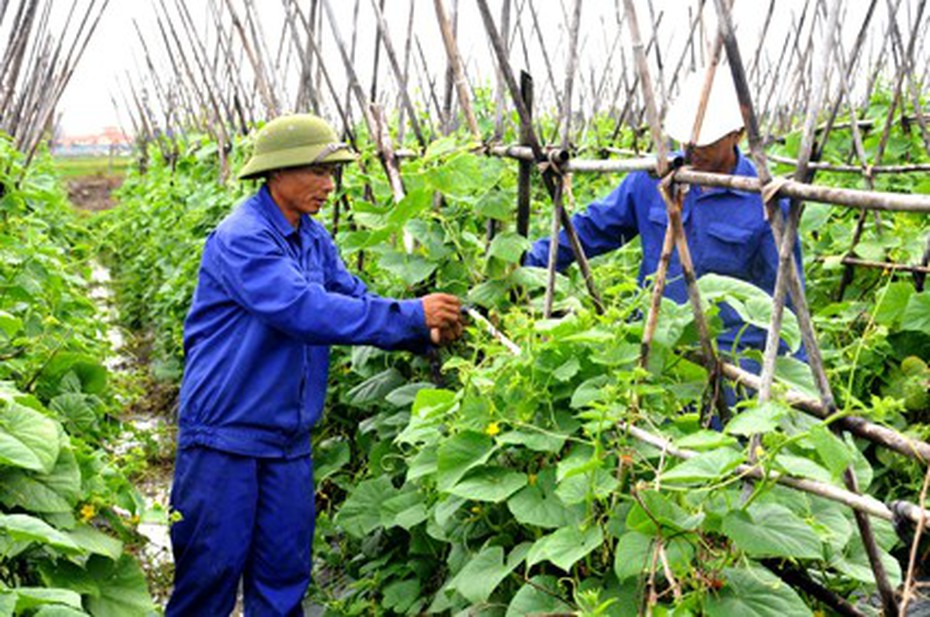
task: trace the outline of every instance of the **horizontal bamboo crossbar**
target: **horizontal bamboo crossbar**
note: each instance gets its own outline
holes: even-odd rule
[[[930,462],[930,443],[912,439],[892,429],[876,424],[858,416],[847,415],[838,417],[833,421],[836,425],[859,437],[863,438],[925,463]],[[789,389],[784,396],[786,402],[791,406],[825,420],[829,415],[819,400]],[[721,365],[723,374],[733,381],[754,390],[759,390],[762,378],[732,364],[723,362]],[[695,361],[701,361],[697,354],[693,354]]]
[[[878,192],[821,186],[785,179],[775,192],[778,196],[848,207],[855,209],[930,213],[930,195]],[[655,171],[655,157],[624,159],[594,160],[575,159],[565,150],[551,148],[546,150],[549,162],[558,165],[564,172],[597,173],[624,173],[634,171]],[[762,186],[759,178],[696,171],[688,167],[681,167],[675,173],[675,180],[685,183],[727,188],[749,192],[762,193]],[[484,149],[488,155],[527,161],[535,161],[531,148],[519,146],[491,146]],[[403,151],[399,156],[411,157],[417,155],[410,151]]]
[[[780,485],[822,497],[848,506],[859,511],[891,522],[895,516],[892,508],[868,494],[858,494],[824,482],[790,476],[774,472],[765,473],[760,467],[741,464],[731,473],[757,481],[772,481]],[[687,460],[698,456],[699,452],[678,448],[666,439],[634,426],[620,422],[619,428],[636,439],[675,457]],[[925,520],[930,519],[930,513],[916,505],[908,502],[896,501],[894,506],[896,511],[917,525],[922,525],[922,515]]]
[[[930,164],[893,165],[875,166],[863,169],[861,166],[847,165],[819,161],[817,162],[808,162],[807,168],[821,171],[862,174],[864,171],[870,174],[887,174],[921,172],[925,172],[930,171]],[[773,154],[767,155],[770,160],[780,163],[794,166],[798,166],[798,160],[791,158]]]

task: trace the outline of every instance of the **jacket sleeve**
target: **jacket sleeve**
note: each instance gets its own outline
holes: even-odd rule
[[[232,299],[269,326],[311,345],[354,344],[368,344],[390,349],[417,345],[429,340],[421,300],[397,300],[364,295],[358,297],[327,291],[322,282],[309,281],[286,256],[283,248],[267,235],[260,234],[214,234],[205,250],[205,257]]]
[[[591,203],[585,211],[574,215],[572,221],[581,244],[586,256],[593,257],[618,248],[636,236],[638,232],[636,220],[634,195],[635,175],[630,175],[618,187],[603,199]],[[535,242],[526,255],[524,265],[542,267],[547,267],[550,238],[541,238]],[[557,270],[562,271],[574,261],[574,254],[564,229],[559,236],[559,244],[557,256]]]
[[[329,291],[359,299],[368,298],[374,300],[382,300],[378,295],[368,290],[364,282],[347,269],[329,233],[324,233],[324,259],[326,271],[326,287]],[[432,344],[428,336],[414,341],[402,341],[396,344],[383,344],[378,346],[384,349],[393,351],[397,350],[410,351],[421,355],[425,354]],[[422,300],[414,300],[422,305]]]

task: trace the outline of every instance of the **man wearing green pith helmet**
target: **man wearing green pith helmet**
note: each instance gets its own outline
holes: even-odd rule
[[[261,188],[228,216],[206,240],[197,287],[184,329],[185,369],[181,392],[178,451],[171,502],[182,518],[171,529],[176,568],[174,589],[166,615],[229,615],[242,580],[246,615],[302,615],[300,604],[310,581],[314,509],[310,430],[322,415],[331,344],[374,345],[385,349],[419,351],[456,340],[462,333],[460,302],[455,296],[437,293],[410,300],[377,297],[346,269],[328,232],[314,218],[334,188],[333,172],[356,157],[323,119],[310,115],[290,115],[273,120],[256,133],[254,153],[239,174],[240,180],[262,179]]]

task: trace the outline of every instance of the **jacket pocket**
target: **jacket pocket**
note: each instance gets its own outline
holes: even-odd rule
[[[708,225],[701,252],[700,274],[711,272],[722,274],[748,280],[751,272],[751,259],[754,252],[753,240],[754,234],[752,230],[720,222],[712,222]]]

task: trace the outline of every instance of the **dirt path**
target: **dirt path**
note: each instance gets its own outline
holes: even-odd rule
[[[67,187],[70,201],[79,209],[87,211],[98,211],[112,208],[115,204],[112,197],[112,192],[122,184],[122,178],[117,176],[98,174],[90,176],[80,176],[67,180]]]

